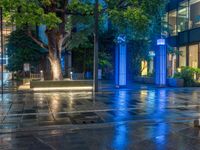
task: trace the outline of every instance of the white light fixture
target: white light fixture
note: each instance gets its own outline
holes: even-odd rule
[[[83,87],[50,87],[38,88],[34,88],[31,90],[36,91],[52,91],[56,90],[61,91],[78,91],[87,90],[91,90],[94,88],[91,86],[87,86]]]
[[[157,41],[157,45],[162,45],[160,46],[164,45],[162,46],[166,45],[165,39],[158,39]]]

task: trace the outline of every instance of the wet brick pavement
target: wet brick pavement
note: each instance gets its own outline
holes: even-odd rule
[[[192,127],[191,123],[196,119],[200,117],[200,88],[164,89],[150,88],[148,89],[131,89],[105,90],[94,95],[92,92],[64,92],[42,93],[13,93],[15,94],[6,93],[0,101],[0,149],[35,149],[39,150],[52,149],[109,149],[120,149],[162,149],[178,149],[182,150],[191,149],[198,149],[200,145],[200,130]]]

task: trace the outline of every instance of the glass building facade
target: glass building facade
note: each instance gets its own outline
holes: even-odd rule
[[[9,25],[6,21],[6,20],[3,19],[3,38],[2,40],[0,35],[0,41],[3,40],[3,46],[4,44],[3,53],[3,64],[4,68],[3,69],[5,73],[6,71],[6,66],[8,62],[8,58],[6,54],[7,53],[6,50],[7,50],[6,45],[8,41],[8,38],[12,31],[15,30],[15,26],[9,23]],[[0,55],[2,55],[2,50],[0,47]],[[0,73],[2,69],[1,70],[1,65],[0,68]],[[1,56],[0,59],[1,61]],[[0,46],[1,48],[1,44]]]
[[[181,32],[190,29],[192,29],[200,27],[200,0],[184,0],[186,1],[176,0],[178,1],[177,8],[173,9],[168,11],[168,23],[171,37],[172,36],[177,35],[178,32]]]
[[[167,13],[166,13],[168,25],[168,42],[170,46],[170,47],[178,49],[180,55],[176,56],[176,59],[169,56],[168,61],[169,64],[177,64],[175,65],[167,65],[171,67],[175,66],[171,70],[184,66],[189,66],[195,68],[200,68],[200,0],[170,0],[170,1],[167,7]]]

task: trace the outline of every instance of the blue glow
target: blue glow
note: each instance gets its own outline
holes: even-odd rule
[[[65,58],[63,54],[61,57],[61,68],[64,73],[65,70]]]
[[[120,37],[119,35],[117,39],[118,43],[125,43],[126,41],[126,37],[122,35]]]
[[[154,57],[155,56],[155,52],[153,51],[149,51],[149,55],[150,57]]]
[[[126,55],[127,47],[125,42],[126,40],[125,36],[120,36],[117,38],[118,42],[118,43],[116,47],[116,59],[115,70],[116,68],[115,73],[116,85],[119,86],[126,86],[127,83],[126,82],[127,79],[126,78],[127,74],[125,73],[127,72],[126,65]]]
[[[156,52],[156,65],[155,63],[156,67],[155,66],[156,70],[156,77],[155,75],[156,79],[155,77],[156,84],[160,86],[164,86],[166,85],[167,69],[167,55],[166,46],[164,45],[160,45],[159,47],[158,45],[158,50]]]
[[[167,148],[165,146],[168,142],[166,136],[167,133],[169,133],[169,124],[162,121],[160,120],[165,120],[165,117],[167,117],[166,113],[167,113],[165,108],[166,108],[167,101],[168,99],[167,94],[165,89],[161,89],[163,90],[149,91],[148,92],[147,101],[147,105],[149,110],[148,114],[150,114],[151,113],[150,110],[152,111],[151,119],[159,119],[160,121],[158,124],[154,125],[148,127],[147,133],[148,137],[155,137],[154,141],[157,147],[157,149],[161,149],[162,150]]]
[[[128,109],[128,105],[130,98],[126,91],[118,91],[117,93],[116,91],[115,97],[116,103],[115,107],[118,109],[120,109],[120,111],[116,111],[115,114],[115,118],[114,118],[116,122],[115,135],[113,141],[113,145],[114,149],[125,149],[126,145],[127,145],[128,137],[128,131],[127,127],[125,123],[120,123],[120,121],[122,121],[126,120],[129,116]]]
[[[165,123],[160,123],[160,125],[159,123],[155,129],[154,133],[156,137],[155,139],[157,144],[158,145],[163,148],[164,144],[168,143],[167,142],[166,139],[166,135],[164,135],[168,132],[168,128],[169,128],[167,124]]]
[[[119,85],[121,86],[125,86],[126,84],[126,44],[122,44],[121,46],[120,44],[120,50],[119,54],[120,52],[120,56],[119,69],[120,67],[119,76]]]
[[[158,39],[157,41],[157,45],[165,45],[166,44],[165,39]]]

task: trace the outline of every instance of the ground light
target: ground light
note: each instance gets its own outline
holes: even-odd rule
[[[89,90],[89,91],[93,89],[93,87],[91,86],[83,86],[85,87],[81,86],[79,87],[55,87],[41,88],[37,87],[39,88],[34,88],[31,90],[36,91],[82,91]]]

